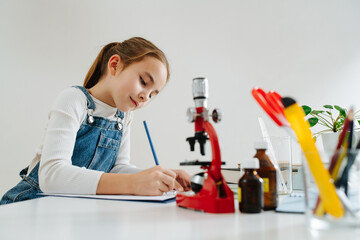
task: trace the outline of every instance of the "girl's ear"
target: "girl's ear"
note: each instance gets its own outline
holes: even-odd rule
[[[116,55],[111,56],[108,62],[108,71],[110,75],[115,76],[116,72],[121,69],[122,65],[121,63],[121,59],[119,55],[115,54]]]

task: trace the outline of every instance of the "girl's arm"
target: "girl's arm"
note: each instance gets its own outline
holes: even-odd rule
[[[46,193],[62,193],[85,194],[96,194],[97,185],[102,174],[102,172],[79,167],[72,165],[71,157],[72,157],[76,136],[82,122],[86,115],[86,109],[87,101],[85,96],[78,88],[70,87],[61,92],[56,99],[50,111],[48,123],[45,135],[43,147],[41,155],[39,171],[39,181],[40,189]]]
[[[165,192],[170,191],[174,189],[180,191],[184,190],[182,186],[176,181],[177,175],[174,171],[165,168],[161,166],[155,166],[155,167],[145,170],[135,174],[125,174],[107,173],[103,173],[100,179],[97,189],[96,194],[122,194],[145,195],[161,195]]]

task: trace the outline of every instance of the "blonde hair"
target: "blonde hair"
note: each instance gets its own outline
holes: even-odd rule
[[[129,39],[122,42],[113,42],[108,44],[102,48],[92,65],[87,74],[84,81],[83,86],[86,88],[90,88],[97,84],[99,80],[106,72],[107,68],[107,64],[111,56],[116,54],[120,56],[124,69],[131,64],[143,60],[145,56],[150,56],[155,58],[159,60],[166,66],[167,70],[167,80],[169,79],[170,75],[168,62],[164,53],[152,43],[144,38],[138,37],[134,37]]]

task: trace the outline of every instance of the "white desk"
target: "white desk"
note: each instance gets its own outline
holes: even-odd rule
[[[308,231],[305,224],[305,215],[269,212],[264,212],[260,214],[241,214],[237,209],[235,214],[211,214],[184,209],[176,207],[176,202],[164,203],[133,202],[85,199],[50,197],[45,197],[38,199],[0,206],[0,240],[17,239],[34,239],[39,240],[44,239],[51,240],[56,239],[67,240],[78,239],[95,240],[106,239],[186,239],[245,239],[249,240],[266,239],[338,239],[342,240],[349,239],[360,239],[360,229],[324,231]]]

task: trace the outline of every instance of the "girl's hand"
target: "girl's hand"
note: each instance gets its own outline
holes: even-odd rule
[[[149,169],[140,172],[135,174],[131,174],[130,179],[130,184],[133,194],[138,195],[153,195],[151,196],[161,195],[166,192],[173,190],[182,191],[184,190],[177,180],[178,174],[174,171],[165,168],[161,166],[156,166]],[[182,177],[184,173],[181,173]]]
[[[191,177],[187,172],[181,169],[175,169],[171,170],[174,171],[176,174],[176,181],[182,186],[184,191],[188,191],[191,190],[191,185],[190,181]]]

